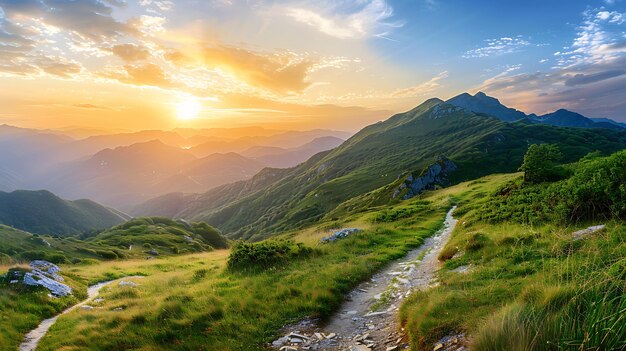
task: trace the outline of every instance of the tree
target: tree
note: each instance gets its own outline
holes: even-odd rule
[[[561,174],[561,169],[556,163],[561,160],[562,155],[557,145],[551,144],[531,144],[524,157],[524,161],[520,169],[520,170],[524,172],[524,183],[539,183],[541,182],[555,180],[559,178]]]

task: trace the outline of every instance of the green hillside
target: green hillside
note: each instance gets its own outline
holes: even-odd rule
[[[249,181],[236,183],[218,188],[201,195],[191,195],[186,204],[174,216],[205,221],[223,230],[229,237],[258,240],[283,231],[301,228],[317,221],[345,201],[396,181],[400,175],[409,172],[418,172],[443,154],[458,165],[458,170],[450,175],[450,183],[455,183],[489,174],[517,171],[528,145],[535,143],[552,143],[559,146],[565,156],[564,162],[575,161],[595,149],[607,154],[626,147],[626,131],[578,129],[520,123],[507,123],[486,115],[480,115],[434,98],[411,110],[365,128],[333,151],[318,154],[300,166],[279,172],[260,181],[258,176]],[[393,189],[388,193],[380,193],[378,200],[382,204],[390,201]],[[151,201],[150,207],[170,208],[167,199],[160,204]],[[179,198],[176,205],[182,204]]]
[[[66,236],[62,237],[31,233],[0,225],[0,262],[8,263],[12,261],[28,261],[38,259],[42,259],[57,263],[92,263],[96,260],[110,260],[119,259],[142,258],[155,255],[148,253],[154,249],[159,256],[168,256],[189,253],[205,252],[229,247],[229,243],[216,229],[204,223],[190,223],[155,217],[133,219],[120,225],[98,232],[85,233],[83,238],[72,236]]]
[[[128,217],[121,213],[89,200],[80,200],[72,201],[64,200],[46,190],[36,191],[17,190],[9,193],[0,192],[0,223],[33,233],[61,235],[75,235],[89,230],[102,229],[124,222]]]

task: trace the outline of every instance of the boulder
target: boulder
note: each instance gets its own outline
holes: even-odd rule
[[[577,231],[572,233],[573,240],[579,240],[604,229],[605,229],[606,225],[602,224],[602,225],[591,226],[587,228]]]
[[[10,269],[6,278],[13,284],[20,284],[31,286],[41,286],[49,290],[51,295],[57,297],[62,297],[72,294],[72,288],[63,283],[64,280],[58,273],[61,269],[56,265],[50,262],[42,260],[35,260],[30,263],[31,270],[30,271],[22,269]]]
[[[333,242],[337,240],[345,238],[354,233],[361,231],[361,229],[355,228],[347,228],[336,232],[329,236],[321,239],[321,243],[326,243]]]

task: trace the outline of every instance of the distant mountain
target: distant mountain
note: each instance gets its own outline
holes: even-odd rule
[[[330,150],[340,145],[345,140],[332,136],[318,138],[298,147],[289,149],[266,147],[254,147],[241,153],[245,155],[261,162],[275,168],[287,168],[292,167],[304,162],[314,155],[320,152]]]
[[[625,128],[626,124],[621,124],[609,119],[595,119],[589,118],[577,113],[563,109],[547,114],[539,116],[533,114],[527,115],[523,112],[507,107],[500,103],[498,99],[489,96],[482,92],[478,92],[473,96],[467,93],[463,93],[448,100],[447,103],[467,109],[475,113],[490,115],[504,121],[508,122],[523,121],[566,127],[587,128],[601,128],[612,129]]]
[[[39,181],[47,188],[67,198],[79,198],[88,197],[114,207],[123,208],[169,192],[202,192],[220,185],[250,178],[266,165],[236,154],[215,154],[199,159],[186,150],[167,145],[157,139],[152,141],[100,151],[88,159],[62,164],[51,170],[48,180],[43,179]]]
[[[567,162],[574,161],[595,150],[607,153],[626,148],[626,130],[567,128],[524,122],[507,123],[484,113],[475,113],[465,108],[446,103],[438,99],[430,99],[412,110],[395,115],[385,121],[368,126],[331,151],[319,153],[297,167],[281,170],[265,169],[250,180],[222,186],[201,194],[191,194],[186,198],[167,196],[156,199],[134,209],[134,214],[149,215],[148,209],[166,208],[177,217],[205,221],[219,228],[232,238],[261,239],[279,232],[303,227],[322,218],[348,200],[379,188],[380,204],[392,202],[392,195],[407,173],[419,174],[443,154],[458,167],[446,178],[451,184],[493,173],[510,172],[518,169],[529,144],[538,143],[554,143],[560,147]]]
[[[586,128],[597,128],[618,129],[622,129],[622,127],[616,124],[602,121],[595,121],[580,114],[564,109],[560,109],[554,112],[536,117],[533,119],[544,124],[567,127]]]
[[[528,116],[524,113],[512,108],[507,107],[500,103],[498,99],[489,96],[482,92],[478,92],[473,96],[467,93],[463,93],[446,101],[449,104],[462,107],[475,113],[482,113],[490,115],[504,121],[511,122],[523,119]]]
[[[626,123],[624,123],[618,122],[608,118],[589,118],[595,122],[601,122],[608,123],[619,126],[623,128],[626,128]]]
[[[190,150],[195,156],[202,157],[214,153],[223,153],[232,152],[241,153],[252,148],[262,146],[277,148],[288,149],[296,148],[317,138],[324,137],[333,137],[345,140],[351,136],[351,133],[346,132],[320,129],[305,131],[290,131],[268,136],[254,136],[244,137],[229,141],[224,141],[212,140],[191,148]]]
[[[34,129],[22,128],[5,125],[0,125],[0,166],[4,172],[13,174],[19,179],[21,184],[27,183],[32,174],[40,171],[56,162],[54,155],[67,145],[74,141],[72,138],[62,135],[44,132]]]
[[[80,234],[85,231],[106,228],[124,222],[128,217],[114,210],[105,207],[95,202],[88,200],[67,201],[60,198],[48,191],[29,191],[22,190],[9,193],[0,191],[0,223],[34,233],[64,235]]]

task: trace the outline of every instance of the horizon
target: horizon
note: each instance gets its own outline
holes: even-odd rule
[[[193,128],[260,126],[285,130],[330,129],[355,131],[399,112],[406,111],[433,96],[446,100],[463,92],[482,91],[499,99],[505,106],[540,115],[563,108],[594,118],[609,118],[626,123],[626,49],[625,42],[626,4],[621,0],[537,2],[531,4],[446,2],[435,0],[405,2],[379,0],[331,2],[290,1],[212,1],[201,3],[182,1],[83,1],[80,7],[68,1],[16,1],[0,0],[0,85],[5,87],[0,95],[0,123],[39,129],[83,128],[136,131]]]

